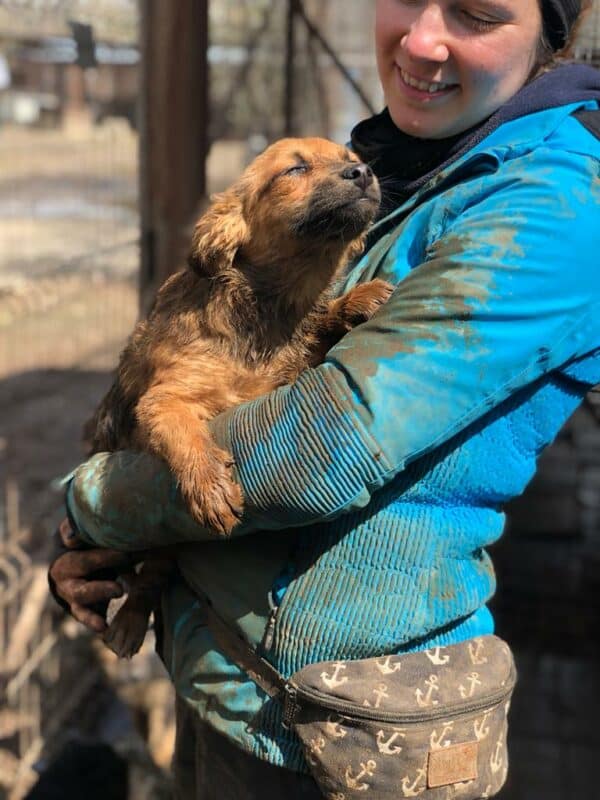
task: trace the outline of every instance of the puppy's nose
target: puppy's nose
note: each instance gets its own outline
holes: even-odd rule
[[[361,163],[355,163],[348,167],[340,174],[343,179],[351,180],[360,188],[364,190],[373,183],[374,176],[372,170],[368,165]]]

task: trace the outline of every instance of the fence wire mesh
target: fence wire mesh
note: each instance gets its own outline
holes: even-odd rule
[[[104,660],[81,630],[64,620],[48,597],[46,573],[49,535],[60,513],[61,494],[52,483],[81,459],[80,428],[101,395],[117,355],[136,318],[138,309],[139,229],[137,148],[135,109],[138,60],[136,45],[138,23],[136,2],[58,2],[0,3],[0,672],[0,799],[21,800],[35,782],[39,773],[70,739],[104,738],[138,754],[126,756],[130,766],[149,757],[126,706],[121,705],[116,690],[136,685],[136,679]],[[97,41],[95,65],[83,70],[72,21],[92,26]],[[147,764],[135,797],[164,797],[164,788],[153,764]],[[150,655],[144,681],[155,680],[156,665]],[[101,734],[108,717],[117,722],[111,733]],[[168,745],[166,721],[160,728]]]

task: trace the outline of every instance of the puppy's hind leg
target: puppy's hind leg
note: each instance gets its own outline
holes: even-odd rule
[[[172,392],[158,386],[152,388],[141,398],[137,408],[138,431],[145,439],[151,450],[166,461],[177,480],[182,495],[193,518],[203,526],[213,530],[222,535],[228,535],[241,518],[243,502],[241,489],[233,480],[231,469],[233,462],[231,456],[217,446],[211,437],[205,420],[201,419],[193,402],[177,396]]]

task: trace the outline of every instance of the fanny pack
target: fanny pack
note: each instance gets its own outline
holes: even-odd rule
[[[417,797],[427,800],[478,800],[496,795],[505,782],[508,770],[507,739],[507,715],[517,673],[509,646],[497,636],[487,635],[456,644],[412,653],[359,660],[318,662],[304,667],[286,680],[208,606],[208,624],[218,644],[261,688],[284,704],[284,726],[293,729],[303,743],[306,761],[324,796],[330,800],[374,797],[378,800]]]

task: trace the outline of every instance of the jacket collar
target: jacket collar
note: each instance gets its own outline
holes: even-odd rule
[[[565,119],[581,107],[598,108],[600,103],[580,101],[521,117],[514,118],[497,126],[484,138],[469,149],[439,168],[432,176],[398,207],[377,222],[370,230],[367,250],[382,238],[416,207],[431,197],[438,194],[463,180],[466,175],[472,176],[496,171],[510,153],[530,151],[549,138]]]

